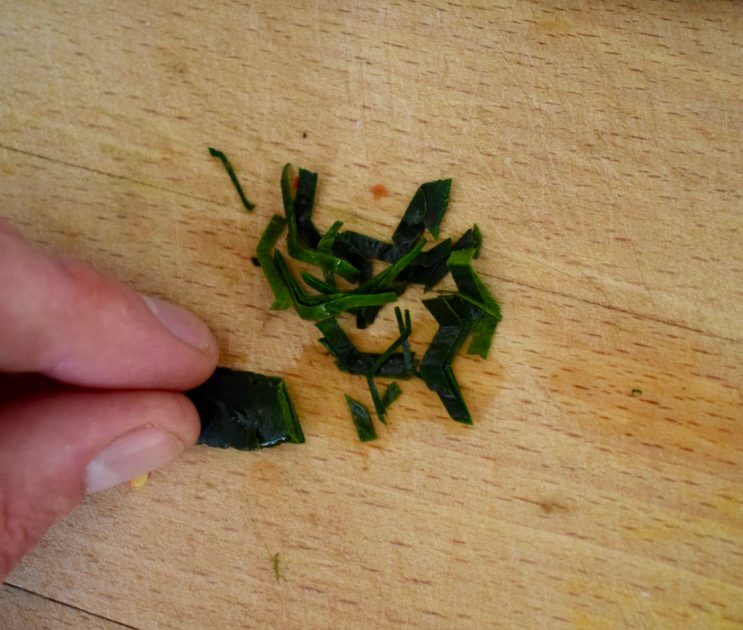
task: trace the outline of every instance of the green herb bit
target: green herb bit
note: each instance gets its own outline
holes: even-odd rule
[[[440,224],[448,207],[451,184],[451,179],[444,179],[425,183],[418,188],[405,213],[393,235],[392,240],[395,245],[404,249],[412,245],[426,227],[435,238],[438,238]]]
[[[386,388],[382,398],[382,405],[384,406],[385,410],[389,408],[393,402],[394,402],[399,398],[402,393],[401,389],[396,381],[392,381]]]
[[[296,311],[302,319],[311,320],[317,320],[342,313],[351,309],[369,306],[378,306],[395,301],[398,297],[392,292],[368,294],[342,293],[341,292],[329,295],[309,295],[301,288],[289,269],[281,253],[277,249],[274,253],[274,264],[284,284],[288,289]]]
[[[323,234],[318,243],[317,250],[322,253],[331,254],[333,246],[338,235],[340,229],[343,225],[343,221],[338,220],[334,222],[332,226]]]
[[[498,323],[501,318],[500,308],[498,303],[481,280],[471,265],[471,261],[477,253],[477,249],[469,248],[452,252],[447,263],[460,293],[465,298],[471,300],[486,314],[486,318],[477,323],[473,329],[473,337],[467,352],[486,358]]]
[[[363,442],[378,439],[370,416],[363,404],[347,395],[344,395],[352,417],[359,439]]]
[[[450,238],[447,238],[426,251],[422,251],[415,259],[398,277],[399,280],[408,283],[424,285],[425,291],[429,290],[445,277],[449,272],[447,262],[452,250],[452,242]]]
[[[453,372],[451,364],[457,352],[471,331],[473,325],[482,318],[484,312],[458,294],[442,296],[422,302],[438,322],[439,327],[420,364],[420,374],[427,386],[438,394],[448,413],[453,419],[466,424],[471,424],[472,420]]]
[[[388,288],[393,284],[397,277],[419,254],[425,245],[425,239],[421,238],[407,254],[355,289],[353,293],[367,293]]]
[[[252,450],[275,446],[283,442],[302,443],[306,440],[282,379],[249,372],[218,367],[213,375],[204,384],[186,393],[199,413],[202,426],[198,443],[221,448],[231,447],[240,450]]]
[[[287,248],[292,257],[325,269],[331,270],[350,282],[357,281],[359,274],[358,270],[348,262],[330,254],[321,252],[313,248],[319,243],[320,237],[314,238],[316,231],[314,227],[308,228],[311,223],[308,218],[303,218],[301,223],[297,223],[299,217],[308,217],[314,197],[314,188],[316,181],[316,175],[304,169],[300,169],[298,188],[295,197],[291,180],[291,164],[286,164],[282,172],[281,180],[282,198],[288,227]],[[302,211],[298,218],[297,210]]]
[[[386,424],[385,415],[385,407],[380,396],[374,380],[381,366],[385,363],[395,350],[407,340],[412,331],[412,328],[409,313],[406,309],[405,322],[403,326],[403,317],[399,307],[395,307],[395,313],[400,331],[400,335],[379,357],[371,367],[366,376],[368,385],[371,393],[377,415],[380,421]]]
[[[404,322],[399,308],[395,308],[395,315],[402,342],[403,355],[406,371],[410,373],[414,373],[413,355],[410,349],[409,340],[409,335],[412,334],[412,323],[409,310],[406,309]]]
[[[485,316],[475,323],[472,328],[472,337],[469,345],[467,349],[467,353],[473,355],[477,355],[484,359],[487,358],[492,342],[498,322],[495,318]]]
[[[390,263],[394,262],[406,252],[393,244],[355,231],[344,231],[340,238],[345,242],[353,247],[362,255],[369,259],[375,259],[384,261]]]
[[[363,293],[376,292],[384,290],[392,290],[401,295],[405,289],[405,285],[396,283],[397,276],[419,255],[425,244],[425,239],[421,238],[417,243],[408,253],[379,273],[351,292],[354,293]],[[356,312],[358,328],[365,328],[373,322],[380,308],[365,308]]]
[[[453,251],[447,262],[459,292],[475,300],[485,307],[485,311],[497,320],[501,319],[500,307],[498,303],[481,280],[471,265],[471,261],[474,257],[476,252],[474,248]]]
[[[470,249],[474,249],[473,257],[476,259],[479,258],[482,242],[482,236],[478,226],[474,223],[473,227],[466,231],[453,246],[453,250]]]
[[[301,271],[300,274],[306,284],[320,293],[327,295],[337,294],[338,290],[336,286],[330,284],[305,271]]]
[[[409,337],[412,332],[412,327],[410,323],[409,313],[406,309],[406,326],[401,329],[399,337],[380,355],[370,369],[370,373],[372,376],[376,375],[380,368],[398,347],[402,345],[405,340]],[[402,318],[399,307],[395,307],[396,317]]]
[[[292,303],[292,298],[288,288],[282,279],[275,265],[273,254],[273,250],[286,224],[284,218],[278,215],[274,215],[269,222],[259,240],[256,253],[256,259],[265,276],[274,295],[275,300],[271,306],[272,310],[282,310],[288,308]]]
[[[229,160],[223,152],[208,146],[208,148],[210,155],[219,159],[222,163],[245,208],[249,211],[253,210],[255,206],[247,198]]]
[[[322,236],[318,242],[317,249],[320,253],[332,256],[334,244],[340,229],[343,225],[343,221],[338,220],[334,222],[332,226]],[[326,284],[332,287],[336,287],[335,277],[333,269],[329,267],[323,267],[323,273]]]
[[[381,355],[375,353],[363,352],[357,349],[340,326],[336,318],[330,317],[317,322],[316,326],[324,335],[319,341],[335,357],[338,368],[351,374],[364,375],[368,374]],[[393,353],[378,367],[377,374],[381,376],[391,376],[401,378],[407,378],[415,374],[412,352],[409,365],[402,353]]]
[[[316,249],[320,239],[320,234],[312,221],[311,217],[317,185],[318,178],[317,174],[306,169],[300,168],[297,179],[296,191],[294,197],[294,214],[296,218],[297,234],[305,245],[310,248]]]
[[[278,552],[273,555],[273,564],[274,574],[277,582],[280,581],[280,555]]]
[[[386,425],[385,410],[381,397],[372,374],[367,374],[366,379],[371,395],[376,414],[381,423]]]
[[[643,391],[639,388],[632,388],[631,393],[632,396],[637,396],[642,395]]]

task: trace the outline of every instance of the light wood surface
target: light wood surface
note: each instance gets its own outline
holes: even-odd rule
[[[73,252],[139,289],[186,305],[205,319],[220,337],[223,364],[285,376],[305,429],[308,443],[248,454],[196,447],[136,491],[120,488],[93,497],[50,532],[9,578],[0,595],[0,618],[33,627],[63,627],[66,619],[144,628],[464,627],[689,628],[743,626],[743,326],[743,58],[743,12],[738,2],[583,3],[273,2],[243,4],[4,2],[0,8],[0,211],[44,246]],[[486,239],[478,268],[501,301],[504,315],[490,360],[461,356],[455,367],[476,421],[471,429],[455,424],[421,383],[406,383],[378,443],[358,444],[341,393],[366,397],[363,379],[339,373],[318,343],[315,328],[289,312],[270,312],[270,290],[250,259],[263,225],[280,207],[278,173],[286,160],[317,170],[321,178],[316,220],[324,228],[336,219],[375,235],[388,236],[419,183],[447,175],[456,181],[443,232],[456,236],[477,221]],[[246,214],[208,145],[227,152],[257,209]],[[421,350],[435,329],[414,290],[404,297],[414,314],[414,346]],[[369,348],[381,348],[395,334],[389,311],[377,326],[354,337]],[[375,202],[368,187],[383,182],[392,194]],[[274,576],[273,554],[280,553],[280,581]]]
[[[0,609],[3,613],[3,630],[58,630],[62,629],[83,630],[121,630],[129,627],[88,613],[70,606],[4,583],[0,588]]]

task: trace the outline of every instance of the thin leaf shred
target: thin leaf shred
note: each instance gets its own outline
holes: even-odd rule
[[[275,298],[271,310],[283,310],[292,305],[292,298],[289,289],[283,280],[274,262],[273,250],[286,224],[285,220],[280,215],[274,215],[269,222],[259,240],[255,257],[267,280]]]
[[[396,381],[392,381],[386,388],[384,393],[382,397],[382,404],[386,410],[399,398],[402,393],[402,391],[400,387]]]
[[[222,163],[232,183],[236,190],[243,205],[248,211],[252,211],[254,209],[255,205],[250,202],[245,194],[239,181],[230,162],[226,156],[222,151],[209,147],[208,148],[210,155],[219,159]]]
[[[363,404],[347,395],[344,395],[347,404],[351,413],[352,419],[359,438],[361,442],[371,441],[378,438],[368,411]]]

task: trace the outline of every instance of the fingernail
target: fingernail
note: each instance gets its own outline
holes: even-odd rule
[[[192,313],[182,308],[168,302],[148,296],[142,297],[150,309],[163,325],[178,338],[201,351],[205,351],[212,342],[212,334],[207,325]]]
[[[124,435],[102,450],[87,466],[86,493],[90,494],[98,492],[132,479],[164,465],[179,456],[184,450],[183,443],[170,433],[153,427],[143,427]]]

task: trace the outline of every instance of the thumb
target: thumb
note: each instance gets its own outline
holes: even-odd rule
[[[59,390],[17,399],[0,407],[0,582],[25,552],[31,549],[54,522],[72,510],[86,494],[102,490],[166,464],[195,442],[199,431],[198,416],[192,404],[181,394],[152,391],[103,392]]]

